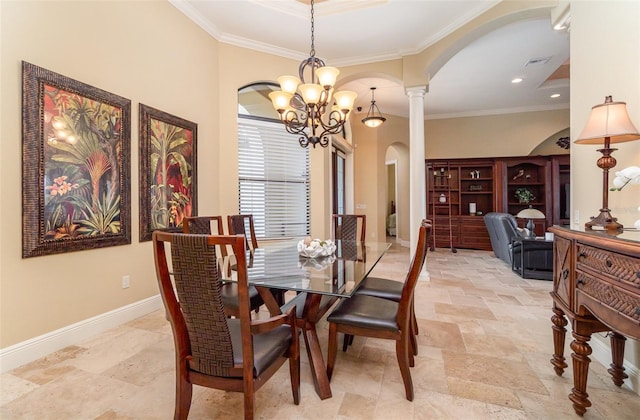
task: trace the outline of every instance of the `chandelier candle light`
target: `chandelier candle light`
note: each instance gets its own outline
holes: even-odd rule
[[[616,218],[612,217],[608,208],[609,172],[617,163],[615,158],[610,155],[617,149],[609,147],[611,143],[617,143],[635,140],[640,138],[640,134],[631,121],[627,111],[625,102],[613,102],[612,97],[607,95],[604,103],[593,106],[592,110],[586,125],[582,132],[574,142],[578,144],[600,144],[604,143],[604,147],[598,150],[602,155],[597,162],[597,166],[603,170],[603,177],[602,207],[597,217],[592,217],[590,221],[585,224],[585,228],[589,230],[598,227],[608,231],[618,231],[623,228],[622,224],[618,223]]]
[[[314,149],[318,143],[323,147],[327,147],[329,143],[329,135],[338,134],[343,128],[353,107],[357,94],[351,91],[342,91],[334,92],[334,87],[339,72],[338,68],[326,66],[324,61],[315,56],[314,31],[314,0],[311,0],[311,42],[310,57],[302,61],[299,67],[299,77],[293,76],[282,76],[278,78],[281,90],[268,94],[286,129],[291,134],[300,135],[299,142],[302,148],[312,144]],[[308,84],[305,79],[305,74],[311,78]]]

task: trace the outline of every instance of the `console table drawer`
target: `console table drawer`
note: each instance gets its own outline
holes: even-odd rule
[[[588,268],[598,273],[606,274],[623,283],[640,288],[640,259],[634,258],[604,250],[599,248],[577,242],[577,269],[583,270]]]
[[[588,305],[589,310],[601,318],[607,318],[617,316],[622,316],[626,317],[634,322],[640,330],[640,294],[619,287],[609,282],[592,276],[582,271],[577,271],[577,280],[576,282],[578,291],[586,295],[603,306],[602,308],[596,305]],[[586,302],[577,302],[579,304]],[[633,335],[637,336],[637,333]]]

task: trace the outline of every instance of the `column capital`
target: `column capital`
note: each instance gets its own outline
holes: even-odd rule
[[[424,97],[427,91],[427,86],[412,86],[414,87],[409,87],[405,89],[406,95],[409,97],[418,97],[416,96]]]

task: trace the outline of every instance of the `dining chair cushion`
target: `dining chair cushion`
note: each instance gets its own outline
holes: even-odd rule
[[[237,313],[238,307],[238,296],[237,283],[227,282],[222,284],[220,289],[222,301],[225,307],[230,309],[233,313]],[[254,286],[248,286],[250,305],[251,308],[259,308],[263,303],[261,296]]]
[[[401,301],[400,300],[404,283],[399,281],[376,277],[367,277],[359,283],[355,293],[357,295],[366,295],[391,300],[397,302]]]
[[[258,376],[266,370],[273,362],[286,353],[289,348],[291,339],[291,328],[286,325],[281,325],[268,332],[260,334],[255,334],[253,338],[254,362],[254,377]],[[241,327],[239,319],[228,319],[228,325],[232,343],[234,363],[240,365],[243,363]]]
[[[384,299],[365,295],[355,295],[350,298],[343,299],[328,317],[327,321],[331,323],[360,327],[379,330],[399,331],[399,327],[397,322],[398,308],[399,304],[391,300]]]

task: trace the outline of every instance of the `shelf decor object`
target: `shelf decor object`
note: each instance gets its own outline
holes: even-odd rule
[[[541,211],[536,209],[531,206],[528,208],[524,209],[519,212],[515,217],[523,219],[528,219],[526,226],[528,233],[527,239],[534,239],[536,236],[534,232],[535,226],[533,220],[536,219],[546,219],[545,215]]]
[[[515,194],[516,198],[518,198],[519,202],[522,203],[528,203],[534,200],[535,200],[535,196],[532,192],[532,191],[527,188],[523,187],[519,187],[521,188],[516,189]]]
[[[301,62],[299,69],[299,77],[293,76],[282,76],[278,78],[281,90],[269,94],[273,106],[279,114],[287,132],[299,136],[299,144],[303,147],[307,147],[310,143],[315,148],[318,144],[326,148],[329,143],[329,135],[337,134],[342,131],[352,109],[357,93],[350,91],[342,91],[334,92],[334,87],[339,72],[338,68],[326,66],[323,60],[315,56],[314,19],[314,0],[310,1],[311,14],[311,41],[310,56]],[[310,78],[308,83],[305,79],[305,71]]]
[[[586,230],[591,230],[595,227],[602,228],[607,231],[620,231],[623,226],[612,216],[608,207],[609,170],[616,166],[616,159],[610,155],[617,149],[610,147],[611,143],[619,143],[640,139],[640,133],[632,123],[627,111],[625,102],[613,102],[612,97],[607,95],[604,103],[593,106],[587,124],[575,141],[578,144],[604,144],[604,147],[598,150],[602,155],[597,162],[597,166],[603,170],[602,207],[598,216],[592,217],[590,222],[585,223]]]

